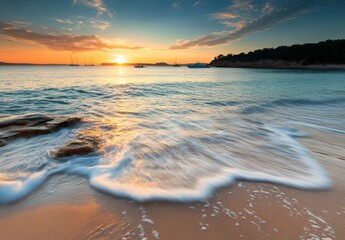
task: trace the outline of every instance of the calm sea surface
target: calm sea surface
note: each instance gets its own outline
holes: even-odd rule
[[[237,69],[196,69],[164,67],[150,67],[143,69],[128,67],[86,67],[10,66],[0,68],[0,119],[12,116],[37,113],[61,116],[81,116],[85,122],[77,127],[28,139],[20,139],[0,148],[0,202],[8,202],[22,198],[44,183],[52,174],[79,174],[85,177],[93,188],[118,196],[123,196],[138,200],[150,200],[159,199],[183,201],[205,199],[218,187],[229,185],[237,179],[265,181],[308,189],[329,187],[332,179],[323,169],[305,146],[298,139],[309,137],[308,133],[300,129],[314,129],[335,134],[345,134],[345,71],[309,70]],[[63,161],[54,160],[51,153],[74,138],[80,129],[91,129],[99,132],[104,147],[102,152],[81,157],[72,157]]]

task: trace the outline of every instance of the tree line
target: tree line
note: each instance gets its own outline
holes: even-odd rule
[[[222,54],[214,58],[214,59],[210,64],[215,64],[218,62],[254,62],[262,60],[280,60],[294,62],[298,62],[303,65],[314,64],[324,64],[328,63],[337,64],[345,64],[345,39],[341,40],[328,40],[317,43],[297,44],[290,46],[282,46],[275,48],[266,48],[248,52],[248,53],[233,54],[223,55]]]

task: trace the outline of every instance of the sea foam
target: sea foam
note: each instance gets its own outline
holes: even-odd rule
[[[258,146],[252,145],[246,146],[247,142],[241,142],[223,134],[218,133],[209,139],[196,137],[193,141],[188,137],[189,147],[177,144],[183,139],[174,139],[174,144],[170,143],[170,148],[162,149],[149,148],[143,152],[139,150],[138,139],[134,138],[137,142],[132,142],[120,147],[113,152],[109,152],[102,156],[82,157],[77,157],[50,169],[32,173],[26,178],[20,180],[4,181],[0,182],[0,202],[5,203],[15,201],[24,197],[46,181],[48,177],[62,172],[81,175],[87,178],[92,187],[115,196],[129,198],[138,201],[164,200],[169,201],[195,201],[204,200],[211,196],[216,189],[228,185],[237,180],[256,181],[275,183],[303,189],[320,189],[331,186],[331,181],[327,174],[312,156],[310,152],[293,138],[300,135],[290,128],[284,128],[266,125],[259,131],[266,134],[265,138],[273,152],[289,149],[281,157],[286,154],[290,157],[279,161],[272,159],[261,162],[254,159],[249,155],[235,155],[229,150],[242,144],[242,151],[252,150],[257,151],[253,156],[260,157],[259,149],[254,148],[267,148],[263,142]],[[229,149],[227,147],[230,139],[237,143]],[[200,151],[194,156],[190,151]],[[264,154],[269,158],[275,155]],[[251,160],[255,160],[255,164],[250,164]],[[204,141],[204,145],[200,145],[200,141]],[[177,167],[180,172],[175,172]],[[279,143],[275,147],[273,143]],[[159,149],[160,155],[156,154]],[[245,160],[246,156],[251,158]]]

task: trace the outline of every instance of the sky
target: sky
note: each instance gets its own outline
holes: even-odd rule
[[[0,62],[11,62],[53,64],[71,64],[71,57],[80,64],[95,62],[97,64],[104,62],[138,62],[151,63],[162,62],[173,63],[176,59],[177,63],[210,62],[216,55],[246,52],[257,49],[304,43],[313,43],[329,39],[345,39],[345,0],[206,0],[29,0],[1,0],[0,15]]]

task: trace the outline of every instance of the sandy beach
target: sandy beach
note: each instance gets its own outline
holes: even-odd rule
[[[301,190],[270,183],[237,182],[230,186],[216,191],[208,201],[187,203],[157,202],[140,203],[111,196],[91,189],[83,177],[73,176],[54,176],[45,185],[23,200],[12,204],[0,207],[0,225],[1,239],[7,240],[34,239],[172,239],[303,239],[343,239],[345,235],[343,225],[345,217],[345,186],[341,183],[345,182],[345,167],[343,143],[345,139],[340,135],[327,134],[315,130],[309,138],[302,139],[303,144],[310,149],[315,157],[330,174],[333,184],[331,188],[324,190]],[[43,194],[49,190],[49,195]]]

